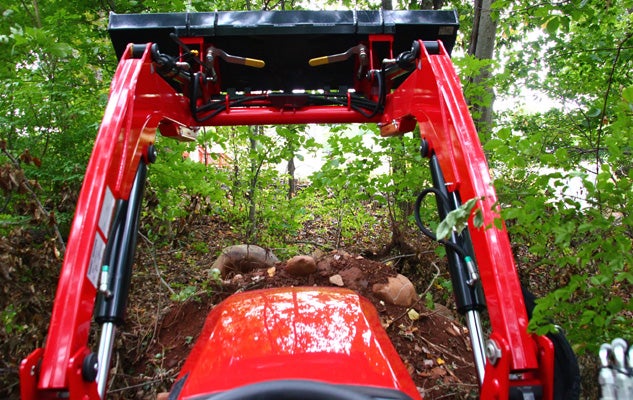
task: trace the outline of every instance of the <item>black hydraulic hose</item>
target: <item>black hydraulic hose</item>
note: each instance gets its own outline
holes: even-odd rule
[[[427,195],[433,193],[436,197],[437,201],[441,202],[445,210],[449,210],[449,200],[439,189],[433,188],[427,188],[420,193],[415,201],[414,210],[414,216],[416,224],[422,233],[433,240],[447,247],[449,247],[457,253],[463,258],[469,257],[468,255],[462,247],[451,241],[443,239],[438,240],[434,233],[424,225],[421,219],[420,212],[421,206],[424,199]]]
[[[198,107],[193,106],[192,113],[196,122],[200,122],[201,123],[209,120],[228,108],[225,101],[219,101],[215,103],[211,103]],[[237,106],[251,101],[256,101],[265,100],[269,97],[265,96],[257,96],[253,97],[246,97],[235,99],[229,99],[229,107],[233,106]],[[200,117],[199,114],[205,112],[213,110],[210,114]]]
[[[351,102],[349,103],[350,108],[359,113],[365,117],[369,119],[376,115],[378,111],[373,111],[372,113],[368,113],[364,110],[370,106],[374,106],[375,109],[380,108],[374,103],[360,105],[357,103],[362,103],[369,102],[364,99],[358,99],[353,96]],[[336,100],[332,99],[330,104],[343,105],[343,106],[348,105],[348,102],[345,100]]]
[[[192,77],[191,73],[177,65],[178,58],[170,56],[160,52],[156,43],[151,46],[151,54],[154,67],[160,76],[179,93],[183,93],[183,88],[190,84]]]
[[[379,92],[378,97],[378,101],[376,104],[374,109],[371,114],[365,116],[368,118],[372,118],[382,111],[385,102],[386,94],[384,78],[384,68],[381,70],[373,70],[372,75],[376,78],[378,86]]]
[[[340,105],[348,105],[355,111],[369,119],[373,118],[384,109],[384,104],[386,97],[386,91],[384,77],[384,71],[373,70],[371,73],[376,77],[377,83],[379,88],[378,101],[374,102],[366,98],[353,94],[327,94],[319,96],[315,95],[309,95],[308,99],[317,104]],[[189,105],[191,114],[196,122],[201,123],[206,122],[227,109],[227,102],[222,100],[197,107],[197,101],[201,96],[201,90],[200,85],[205,76],[200,72],[196,72],[193,76],[190,82]],[[246,96],[229,99],[228,104],[229,107],[241,105],[256,101],[269,100],[269,95],[262,95],[252,97]],[[210,114],[202,116],[200,114],[204,113],[212,111]],[[373,110],[367,113],[368,108]],[[259,106],[262,104],[257,104],[254,106]]]
[[[196,122],[205,122],[227,109],[227,102],[222,100],[196,107],[193,101],[196,97],[193,96],[198,93],[198,87],[194,84],[192,88],[192,92],[190,108]],[[362,97],[352,95],[350,105],[352,109],[358,112],[367,118],[371,118],[381,111],[382,107],[380,104],[370,101]],[[327,105],[348,105],[347,95],[334,95],[336,96],[326,95],[323,96],[309,95],[310,104]],[[246,96],[237,98],[229,99],[228,103],[229,107],[243,105],[249,106],[247,103],[271,99],[269,95],[262,95],[250,97]],[[364,110],[370,108],[374,108],[374,112],[368,113]],[[209,114],[201,117],[200,114],[209,111],[214,111]],[[254,106],[261,106],[261,104],[255,104]]]
[[[347,95],[329,95],[321,96],[311,95],[310,99],[321,104],[326,104],[347,105],[348,103]],[[367,109],[376,107],[377,103],[371,101],[363,97],[354,94],[350,94],[350,99],[349,103],[352,108],[356,107],[361,108]]]
[[[455,232],[451,232],[450,239],[439,242],[446,246],[446,253],[457,309],[462,314],[472,310],[480,310],[485,308],[485,299],[479,277],[474,262],[473,250],[470,246],[471,242],[468,230],[459,235]],[[449,193],[436,155],[424,152],[424,156],[429,158],[429,163],[433,184],[433,189],[423,192],[417,202],[416,210],[419,218],[419,212],[422,201],[429,192],[435,194],[438,212],[441,219],[445,219],[451,211],[461,207],[457,192]],[[423,225],[420,218],[417,220]],[[437,239],[434,234],[431,238]],[[428,234],[429,230],[425,228]]]
[[[443,239],[439,240],[423,223],[421,219],[420,212],[421,206],[424,199],[428,194],[435,194],[438,205],[438,210],[450,210],[448,197],[438,188],[433,187],[423,190],[417,198],[414,207],[414,216],[416,224],[423,234],[447,248],[447,255],[448,263],[457,309],[462,314],[472,310],[480,310],[485,308],[485,301],[477,273],[472,258],[463,247],[464,241],[459,244],[456,242],[461,239],[457,234],[453,233],[450,240]],[[444,212],[441,212],[441,216],[445,217]]]
[[[321,104],[328,104],[348,106],[365,117],[371,119],[384,109],[384,90],[380,90],[378,102],[374,102],[364,97],[353,94],[349,94],[350,98],[349,102],[347,94],[332,95],[332,94],[320,96],[313,95],[309,96],[312,101],[317,101]],[[366,109],[372,109],[372,111],[368,113]],[[379,85],[383,86],[381,78]]]
[[[420,55],[420,48],[419,41],[415,40],[412,44],[411,51],[405,51],[399,54],[396,59],[396,63],[398,67],[405,71],[410,72],[415,69],[415,65],[416,61]]]

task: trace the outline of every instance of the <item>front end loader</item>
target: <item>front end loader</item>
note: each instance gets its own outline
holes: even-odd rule
[[[154,145],[156,134],[188,141],[199,127],[210,126],[327,123],[376,123],[384,137],[418,131],[434,184],[420,196],[434,195],[441,218],[474,198],[474,207],[466,230],[444,239],[456,303],[468,326],[482,399],[554,399],[555,347],[549,338],[528,332],[528,315],[506,228],[500,222],[499,207],[482,147],[450,57],[458,29],[457,15],[452,11],[383,11],[269,11],[110,15],[109,30],[119,61],[111,86],[110,96],[81,190],[63,264],[46,343],[23,360],[20,369],[22,399],[104,399],[116,333],[124,320],[147,170],[157,157]],[[333,399],[337,400],[421,399],[417,389],[381,325],[376,311],[366,299],[346,289],[310,287],[252,291],[234,295],[214,308],[170,392],[169,399]],[[89,335],[93,320],[100,326],[100,341],[90,344]],[[490,326],[484,333],[480,314],[486,309]],[[475,212],[482,223],[473,223]]]

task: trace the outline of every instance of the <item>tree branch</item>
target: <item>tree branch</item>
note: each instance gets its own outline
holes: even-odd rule
[[[156,260],[156,252],[154,243],[146,236],[139,231],[138,234],[146,243],[148,248],[150,251],[155,271],[160,281],[168,290],[173,296],[175,292],[171,287],[163,278],[158,267]]]
[[[597,136],[595,149],[596,171],[596,175],[598,175],[600,170],[601,165],[600,150],[602,137],[604,129],[608,102],[613,83],[613,78],[615,74],[616,68],[619,61],[624,44],[633,36],[633,32],[629,32],[618,46],[607,82],[607,87],[604,95],[603,104],[600,116],[600,121],[597,132]],[[600,211],[602,211],[602,207],[600,199],[600,190],[597,190],[596,193]]]

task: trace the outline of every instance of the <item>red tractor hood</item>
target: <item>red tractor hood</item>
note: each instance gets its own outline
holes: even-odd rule
[[[212,310],[196,343],[179,376],[180,398],[224,391],[252,383],[284,379],[306,379],[338,384],[377,387],[400,390],[414,399],[420,399],[417,389],[382,326],[376,310],[368,300],[349,290],[333,288],[282,288],[254,291],[233,295]]]

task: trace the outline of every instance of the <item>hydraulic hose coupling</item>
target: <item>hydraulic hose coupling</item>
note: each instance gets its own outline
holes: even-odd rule
[[[110,276],[109,273],[109,266],[107,265],[103,265],[101,271],[99,281],[99,292],[101,292],[106,298],[110,298],[112,295],[111,291],[109,289]]]
[[[467,269],[469,275],[469,279],[467,282],[468,285],[472,287],[473,286],[479,281],[479,276],[477,272],[476,267],[474,262],[470,256],[466,256],[464,259]]]

